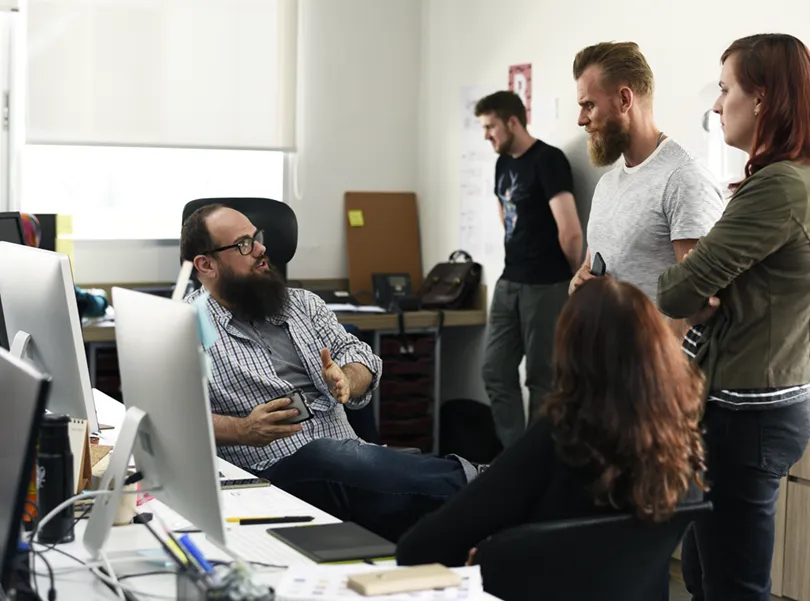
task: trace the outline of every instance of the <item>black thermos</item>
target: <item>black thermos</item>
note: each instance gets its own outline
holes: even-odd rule
[[[73,457],[70,447],[68,428],[70,419],[67,415],[45,414],[39,436],[39,446],[37,458],[40,482],[38,492],[38,515],[40,519],[49,513],[57,506],[72,496],[74,492]],[[50,544],[70,542],[74,540],[72,524],[74,520],[74,508],[72,503],[41,528],[38,528],[38,540],[43,543]]]

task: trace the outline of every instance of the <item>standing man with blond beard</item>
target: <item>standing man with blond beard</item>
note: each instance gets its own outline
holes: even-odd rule
[[[650,67],[637,44],[629,42],[599,44],[585,48],[576,55],[573,67],[580,109],[578,124],[589,133],[588,149],[591,162],[598,167],[610,166],[621,158],[621,163],[601,178],[594,193],[587,231],[588,248],[584,262],[571,281],[569,292],[591,277],[591,261],[596,252],[600,253],[611,276],[635,284],[655,302],[659,275],[684,257],[712,227],[722,214],[725,203],[719,186],[709,172],[686,150],[657,127],[653,117],[654,78]],[[677,321],[672,327],[682,336],[685,327]]]

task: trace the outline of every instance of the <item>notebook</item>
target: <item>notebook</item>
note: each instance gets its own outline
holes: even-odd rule
[[[340,523],[267,529],[268,533],[318,563],[322,563],[385,558],[395,556],[396,545],[353,522],[342,522]]]

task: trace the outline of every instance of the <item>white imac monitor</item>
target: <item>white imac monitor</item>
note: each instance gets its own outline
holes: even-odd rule
[[[116,319],[116,336],[123,397],[127,412],[111,461],[100,488],[114,488],[114,494],[96,498],[84,538],[85,547],[97,557],[111,527],[130,453],[127,447],[131,445],[137,471],[142,473],[141,487],[167,506],[190,521],[216,543],[225,544],[225,524],[220,508],[220,491],[214,434],[209,400],[205,353],[200,342],[196,307],[156,296],[114,287],[113,297]]]
[[[91,433],[99,429],[94,402],[69,258],[63,254],[7,242],[0,242],[0,298],[2,298],[5,323],[12,354],[30,362],[39,371],[52,377],[52,384],[47,407],[50,411],[88,420]]]

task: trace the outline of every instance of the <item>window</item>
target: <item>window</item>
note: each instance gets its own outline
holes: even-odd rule
[[[298,0],[28,0],[25,15],[24,68],[26,72],[26,139],[29,143],[50,144],[291,150],[295,147],[295,126]]]
[[[185,203],[198,198],[252,196],[284,201],[284,153],[275,151],[229,150],[168,148],[41,145],[25,145],[22,152],[20,191],[22,212],[72,214],[74,239],[179,239],[182,210]]]
[[[727,192],[728,185],[734,182],[741,181],[744,177],[744,169],[748,158],[747,154],[735,148],[729,146],[725,143],[721,123],[720,116],[708,110],[704,117],[704,128],[708,133],[708,166],[713,175],[717,178],[723,190]]]

